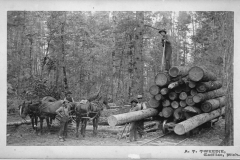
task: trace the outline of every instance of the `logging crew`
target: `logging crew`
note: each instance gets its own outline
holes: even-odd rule
[[[139,134],[139,136],[141,139],[144,133],[144,120],[138,120],[140,121],[135,121],[131,123],[130,130],[129,141],[127,142],[137,141],[137,134]],[[130,112],[142,110],[144,109],[142,104],[143,103],[139,103],[136,99],[132,99],[134,100],[131,100],[131,108]],[[139,94],[138,99],[142,99],[142,95],[141,97]]]
[[[171,43],[169,39],[169,35],[168,37],[166,30],[164,29],[160,30],[159,32],[162,36],[162,45],[165,49],[164,50],[164,54],[163,52],[165,59],[165,70],[169,71],[168,70],[170,69],[171,65],[171,60],[172,50]]]
[[[59,138],[59,139],[61,142],[65,141],[65,139],[67,135],[67,126],[69,118],[69,113],[70,109],[66,103],[68,103],[67,101],[63,101],[62,106],[58,109],[56,110],[56,114],[61,117],[60,122]]]

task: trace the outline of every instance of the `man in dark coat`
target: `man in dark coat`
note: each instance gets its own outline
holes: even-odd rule
[[[144,121],[142,120],[138,120],[140,121],[135,121],[131,123],[130,130],[129,141],[127,142],[137,141],[137,134],[139,134],[139,136],[141,139],[144,133]],[[131,107],[132,107],[130,111],[130,112],[137,111],[144,109],[142,105],[139,105],[137,100],[136,99],[132,99],[134,100],[131,100]]]
[[[171,59],[172,54],[172,50],[171,43],[169,39],[169,35],[168,37],[166,30],[164,29],[160,30],[159,32],[162,36],[162,45],[164,48],[164,54],[165,60],[164,58],[165,62],[165,70],[167,70],[168,71],[171,67],[171,61],[172,57]]]

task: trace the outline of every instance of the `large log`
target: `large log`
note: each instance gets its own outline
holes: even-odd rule
[[[158,115],[159,111],[156,109],[152,108],[148,108],[148,109],[136,111],[131,112],[122,114],[114,115],[108,117],[108,123],[110,126],[114,126],[127,123],[140,120],[146,118],[147,118]]]
[[[224,95],[223,97],[215,98],[217,99],[212,99],[208,100],[203,103],[202,102],[201,109],[202,111],[206,113],[210,112],[218,108],[224,107],[226,104],[226,98]]]
[[[190,106],[193,106],[195,104],[193,100],[193,96],[188,96],[186,99],[186,104]]]
[[[222,87],[222,82],[218,81],[211,81],[207,82],[201,82],[197,85],[196,90],[197,88],[197,91],[201,93],[210,91],[218,89]]]
[[[151,97],[149,101],[148,102],[148,106],[152,108],[158,108],[160,104],[160,101],[156,100],[155,97]]]
[[[222,88],[220,88],[220,89],[204,93],[199,93],[193,97],[193,101],[196,103],[199,103],[206,100],[217,98],[225,95],[226,93],[226,91]]]
[[[159,86],[155,85],[152,85],[149,89],[150,94],[154,96],[158,94],[159,92],[160,94],[160,90]]]
[[[174,128],[174,132],[179,135],[182,135],[203,124],[222,115],[225,113],[225,106],[224,108],[215,110],[209,113],[203,113],[190,118],[180,123],[176,124],[176,126]]]
[[[168,85],[170,81],[170,78],[168,74],[163,72],[159,73],[158,73],[155,78],[155,84],[161,87]]]
[[[189,74],[189,79],[195,82],[199,82],[200,81],[204,82],[211,81],[216,81],[217,79],[218,78],[214,75],[215,74],[203,67],[195,66],[193,67],[189,70],[188,76]]]
[[[169,95],[168,95],[170,100],[174,100],[178,98],[178,94],[174,92],[170,92]]]
[[[167,88],[162,88],[160,91],[161,94],[163,95],[167,95],[169,91],[169,89]]]
[[[177,109],[179,107],[179,103],[176,101],[172,101],[171,104],[172,108]]]
[[[172,116],[174,111],[172,107],[165,107],[162,109],[162,113],[163,117],[168,118]]]
[[[183,77],[188,75],[189,67],[181,66],[173,66],[175,67],[171,67],[169,71],[169,75],[172,77],[176,77],[179,76]]]
[[[187,93],[185,92],[181,92],[179,96],[180,101],[181,100],[185,100],[187,97]]]
[[[18,126],[24,124],[31,124],[31,120],[27,120],[25,121],[21,121],[13,122],[9,122],[8,121],[7,126]]]

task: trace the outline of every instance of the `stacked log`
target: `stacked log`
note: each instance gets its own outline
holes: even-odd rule
[[[225,97],[225,90],[223,90],[221,81],[217,81],[217,77],[211,72],[205,68],[197,66],[191,67],[174,66],[167,72],[162,72],[157,74],[155,78],[155,84],[150,87],[149,91],[152,97],[149,101],[150,108],[154,108],[159,110],[159,116],[170,121],[181,122],[190,118],[194,116],[199,115],[205,113],[209,113],[215,110],[225,106],[226,102]]]
[[[144,111],[136,111],[133,113],[127,113],[119,115],[115,115],[108,118],[108,123],[113,126],[147,118],[153,116],[160,116],[162,120],[167,120],[168,122],[181,123],[174,131],[176,130],[176,134],[183,134],[196,127],[212,119],[222,115],[222,111],[219,115],[217,110],[223,111],[222,110],[226,104],[225,91],[222,87],[222,83],[219,81],[217,81],[217,77],[211,72],[205,68],[197,66],[191,67],[174,66],[167,72],[161,72],[156,75],[155,80],[155,84],[149,88],[149,92],[152,96],[147,103],[148,110]],[[202,117],[205,118],[204,121],[200,121]],[[190,121],[194,121],[192,125]]]

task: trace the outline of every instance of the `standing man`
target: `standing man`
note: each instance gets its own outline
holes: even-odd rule
[[[164,53],[162,54],[164,54],[165,68],[164,66],[165,70],[167,70],[168,71],[171,67],[171,61],[172,51],[171,42],[169,40],[169,36],[167,34],[166,30],[164,29],[160,30],[159,32],[162,36],[162,45],[164,49],[163,48]]]
[[[65,139],[67,135],[67,126],[69,118],[69,111],[70,109],[66,103],[68,103],[67,101],[63,101],[63,103],[61,107],[56,110],[56,114],[61,117],[60,121],[60,125],[59,138],[60,142],[66,141],[65,140]]]
[[[138,120],[140,121],[135,121],[131,123],[130,130],[129,140],[128,143],[133,141],[137,141],[137,133],[138,133],[140,138],[142,138],[142,137],[144,133],[144,120]],[[135,99],[131,100],[131,108],[130,112],[137,111],[144,109],[143,105],[140,105],[143,103],[137,103],[139,102]],[[138,95],[138,99],[142,100],[142,96],[140,95]]]

